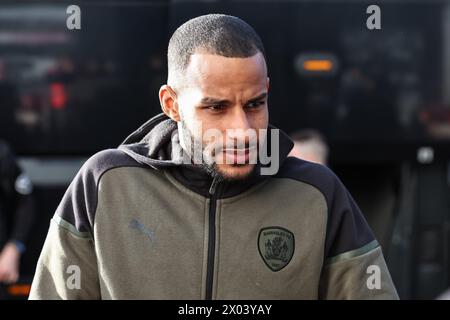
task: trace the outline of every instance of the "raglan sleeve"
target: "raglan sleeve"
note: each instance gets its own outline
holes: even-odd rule
[[[327,230],[324,253],[324,263],[321,275],[319,294],[321,299],[399,299],[389,272],[380,246],[355,201],[340,180],[333,174],[330,191],[328,197],[328,215]]]
[[[97,184],[95,170],[98,160],[94,156],[85,163],[69,186],[54,214],[38,261],[29,297],[30,300],[79,299],[100,299],[99,280],[94,238],[92,230],[94,213],[96,209]]]

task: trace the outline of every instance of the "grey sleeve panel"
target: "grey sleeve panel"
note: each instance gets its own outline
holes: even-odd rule
[[[327,260],[340,254],[360,248],[374,241],[375,238],[369,226],[355,201],[337,176],[331,170],[324,166],[312,163],[292,157],[288,157],[277,176],[298,180],[311,185],[318,189],[324,196],[326,200],[328,209],[328,217],[324,255],[324,259]]]
[[[319,294],[321,299],[349,299],[354,300],[377,299],[384,300],[399,299],[397,292],[393,283],[382,254],[381,248],[379,246],[374,249],[356,256],[350,253],[346,256],[341,256],[341,259],[337,259],[323,268],[320,283]]]
[[[97,262],[93,243],[91,239],[79,237],[60,225],[53,219],[38,262],[29,297],[30,300],[48,300],[71,299],[101,299],[99,284]]]
[[[95,213],[97,205],[98,194],[98,183],[102,175],[107,171],[114,168],[126,166],[144,166],[133,159],[122,151],[115,149],[109,149],[99,152],[88,159],[79,171],[74,179],[69,186],[64,196],[55,213],[55,217],[57,220],[61,219],[74,227],[73,231],[92,234],[92,228],[95,217]]]

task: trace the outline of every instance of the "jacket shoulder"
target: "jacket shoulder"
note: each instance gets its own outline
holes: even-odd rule
[[[53,220],[62,227],[64,227],[76,235],[90,237],[98,201],[98,185],[102,175],[106,172],[114,168],[135,166],[138,167],[144,166],[136,161],[125,153],[117,149],[108,149],[99,152],[90,157],[83,165],[67,189],[56,211]]]
[[[287,157],[279,171],[274,177],[277,178],[286,178],[296,180],[311,185],[319,190],[324,195],[327,200],[331,198],[334,192],[335,188],[340,187],[340,181],[331,169],[323,165],[314,163],[293,157]]]
[[[108,149],[98,152],[93,155],[85,162],[80,171],[86,171],[92,173],[97,178],[106,171],[117,167],[132,166],[141,166],[135,160],[122,151],[115,149]]]
[[[277,175],[279,177],[297,180],[311,185],[317,188],[324,196],[327,203],[328,215],[325,249],[325,259],[331,261],[342,254],[349,256],[351,252],[363,253],[374,246],[378,245],[371,230],[358,206],[346,188],[337,176],[328,168],[322,165],[313,163],[296,158],[288,157]]]

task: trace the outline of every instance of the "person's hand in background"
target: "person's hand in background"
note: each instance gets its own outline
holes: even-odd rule
[[[4,247],[0,255],[0,283],[14,283],[18,281],[19,275],[20,251],[14,243],[7,243]]]

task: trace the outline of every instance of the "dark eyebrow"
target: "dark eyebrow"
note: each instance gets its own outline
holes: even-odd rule
[[[225,99],[221,99],[210,97],[205,97],[201,99],[200,103],[204,105],[215,105],[230,104],[230,101]]]
[[[228,105],[232,103],[229,100],[216,98],[210,97],[205,97],[201,99],[200,104],[205,105]],[[265,92],[258,96],[247,101],[247,103],[255,102],[263,99],[267,97],[267,93]]]
[[[247,103],[257,102],[258,101],[263,99],[267,97],[267,93],[265,92],[263,93],[258,96],[247,101]]]

